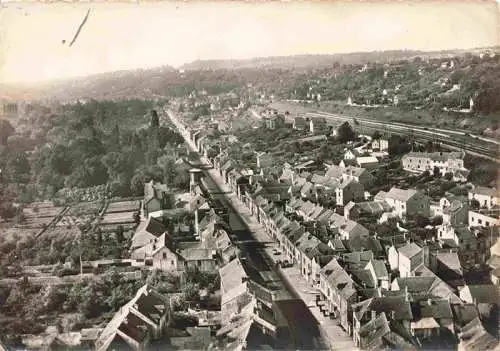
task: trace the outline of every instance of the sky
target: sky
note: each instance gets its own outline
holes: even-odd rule
[[[175,67],[199,59],[232,59],[299,54],[319,54],[399,49],[434,50],[491,46],[499,44],[499,10],[495,1],[466,0],[454,1],[393,1],[348,1],[257,2],[193,1],[93,3],[4,3],[0,11],[0,82],[36,82],[81,76],[110,71],[171,65]],[[73,46],[68,45],[90,7],[90,15]]]

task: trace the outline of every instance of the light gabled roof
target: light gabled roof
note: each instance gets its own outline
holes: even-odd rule
[[[324,276],[327,283],[330,287],[336,291],[346,299],[348,299],[356,295],[357,292],[355,287],[355,283],[349,275],[344,269],[338,262],[337,259],[334,258],[326,265],[320,270],[320,274]]]
[[[219,269],[219,273],[221,281],[222,292],[223,294],[240,285],[244,279],[248,278],[248,275],[244,268],[242,263],[239,258],[235,258],[227,264]]]
[[[385,196],[385,198],[393,199],[399,201],[406,202],[410,199],[416,194],[417,194],[417,190],[412,189],[406,190],[401,189],[394,187],[390,189],[390,190]]]
[[[490,188],[481,186],[477,186],[473,190],[469,191],[474,194],[484,195],[486,196],[497,197],[498,195],[497,190],[493,188]]]
[[[357,157],[356,159],[356,161],[358,164],[373,163],[378,163],[378,159],[376,157],[372,156],[365,156],[361,157]]]
[[[422,251],[422,248],[416,244],[414,243],[409,243],[397,249],[398,252],[408,258],[411,258],[418,254]]]
[[[96,342],[96,350],[99,351],[107,350],[108,346],[113,342],[120,331],[140,343],[144,340],[149,331],[150,324],[159,326],[160,317],[166,313],[169,305],[168,301],[159,294],[145,285],[137,291],[135,296],[116,313],[112,319],[103,330]]]

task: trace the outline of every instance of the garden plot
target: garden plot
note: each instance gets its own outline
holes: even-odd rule
[[[100,201],[94,201],[92,202],[83,202],[76,204],[71,207],[67,213],[68,216],[79,216],[92,215],[96,216],[99,212],[102,206],[102,202]]]
[[[76,236],[80,235],[80,231],[78,227],[76,226],[61,226],[57,225],[59,226],[49,228],[39,237],[42,238],[59,239],[57,240],[64,239],[71,240],[75,238]]]
[[[95,217],[97,216],[88,214],[86,215],[72,216],[66,215],[61,218],[56,224],[57,227],[69,227],[81,225],[84,225],[91,222],[95,219]]]
[[[135,222],[133,216],[135,211],[132,211],[128,212],[106,213],[103,217],[100,223],[104,225],[109,224],[120,224],[131,223]]]
[[[11,225],[9,226],[3,224],[0,228],[0,234],[1,240],[5,240],[7,242],[13,241],[20,242],[25,242],[28,238],[33,237],[42,229],[40,228],[28,228],[20,226],[15,227]]]
[[[35,202],[28,205],[23,208],[23,213],[27,219],[36,217],[37,218],[53,218],[59,214],[63,211],[64,207],[60,207],[54,206],[53,202]]]
[[[106,214],[112,213],[123,212],[139,211],[140,207],[140,203],[139,199],[134,201],[125,201],[111,202],[108,206],[106,210]]]
[[[100,228],[101,232],[106,233],[110,232],[115,233],[117,230],[119,226],[122,226],[124,230],[124,236],[127,237],[132,236],[134,232],[136,227],[136,223],[131,222],[133,223],[122,223],[100,224],[99,227]]]

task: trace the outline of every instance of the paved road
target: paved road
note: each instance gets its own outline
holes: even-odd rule
[[[210,183],[210,188],[218,188],[219,190],[214,196],[220,200],[224,206],[228,209],[230,226],[239,241],[247,242],[240,244],[240,248],[246,257],[259,272],[264,274],[267,280],[273,281],[273,285],[279,288],[279,292],[275,297],[276,300],[287,301],[292,301],[307,310],[309,310],[301,297],[282,277],[277,271],[273,259],[267,254],[266,247],[271,239],[264,230],[251,215],[249,210],[239,201],[234,193],[228,191],[227,185],[223,184],[221,177],[214,169],[204,169],[205,180]],[[296,345],[298,349],[328,349],[328,342],[320,335],[324,335],[318,327],[319,323],[312,313],[302,315],[301,323],[308,326],[308,332],[301,336],[301,341]],[[178,119],[168,110],[168,114],[191,149],[196,152],[196,147],[189,137],[189,134]],[[208,161],[201,158],[202,163]]]

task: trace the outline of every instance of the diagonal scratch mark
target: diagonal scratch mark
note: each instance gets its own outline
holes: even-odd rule
[[[72,40],[69,45],[69,47],[71,47],[78,37],[81,31],[89,16],[90,12],[90,8],[89,8],[82,22],[79,26]]]

